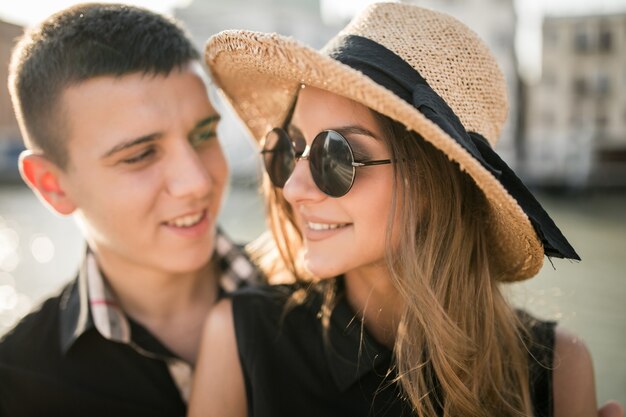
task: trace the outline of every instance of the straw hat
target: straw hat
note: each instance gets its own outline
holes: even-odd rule
[[[565,258],[580,259],[545,211],[505,163],[493,151],[506,118],[507,104],[505,80],[493,56],[475,33],[450,16],[411,5],[392,3],[378,3],[367,8],[319,52],[292,39],[278,35],[246,31],[224,31],[212,37],[206,47],[206,61],[215,81],[255,139],[259,141],[273,128],[282,125],[299,86],[305,84],[347,97],[402,123],[439,149],[471,176],[489,201],[492,222],[487,226],[497,273],[501,280],[514,281],[533,277],[541,268],[544,255]]]

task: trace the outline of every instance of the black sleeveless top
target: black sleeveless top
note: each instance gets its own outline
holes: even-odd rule
[[[397,416],[412,416],[410,405],[402,396],[399,384],[395,384],[391,350],[375,341],[362,327],[344,297],[339,297],[330,319],[328,329],[324,329],[319,316],[322,299],[321,294],[311,293],[302,304],[285,310],[285,304],[297,287],[292,286],[251,287],[232,294],[234,322],[239,355],[244,377],[249,415],[257,417],[304,416],[318,417]],[[524,322],[528,324],[533,339],[530,343],[530,385],[535,417],[552,417],[552,379],[551,370],[555,323],[535,320],[525,313],[520,313]]]

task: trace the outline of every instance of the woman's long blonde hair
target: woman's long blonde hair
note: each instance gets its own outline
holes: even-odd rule
[[[392,245],[390,231],[387,237],[387,261],[393,283],[405,301],[405,309],[399,324],[394,350],[397,378],[416,415],[421,417],[454,416],[531,416],[527,353],[524,346],[525,330],[500,292],[491,268],[489,253],[498,243],[486,241],[485,232],[489,219],[484,196],[469,177],[439,151],[402,125],[375,112],[394,161],[394,186],[396,190],[391,212],[400,216],[399,235],[393,239],[401,245]],[[298,254],[302,245],[302,237],[296,225],[291,207],[282,196],[282,190],[272,187],[266,179],[264,186],[269,226],[275,242],[274,250],[260,249],[259,263],[272,278],[282,280],[285,276],[299,280],[307,280],[306,272],[298,261]],[[321,319],[327,321],[334,299],[334,280],[322,280],[317,285],[326,297]]]

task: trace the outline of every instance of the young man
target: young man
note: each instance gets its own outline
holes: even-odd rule
[[[218,117],[209,101],[197,52],[185,32],[173,21],[143,9],[121,5],[87,4],[70,8],[52,16],[22,38],[13,53],[8,83],[27,149],[19,160],[23,178],[46,205],[61,215],[76,216],[89,246],[77,277],[58,296],[46,300],[40,308],[22,320],[0,343],[0,416],[180,416],[186,413],[186,401],[203,321],[209,309],[222,293],[258,279],[257,271],[245,256],[215,227],[228,173],[225,159],[215,134]]]

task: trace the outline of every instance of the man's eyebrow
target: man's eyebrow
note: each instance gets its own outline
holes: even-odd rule
[[[116,145],[105,153],[101,158],[107,158],[114,154],[129,148],[148,142],[152,142],[161,138],[162,134],[160,133],[155,133],[143,136],[120,143]]]
[[[221,119],[220,115],[216,113],[209,116],[199,121],[195,126],[195,128],[200,128],[210,124],[213,122],[217,122]]]

